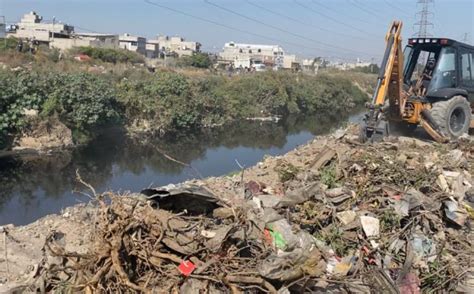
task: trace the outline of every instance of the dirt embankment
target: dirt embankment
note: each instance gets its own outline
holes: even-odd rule
[[[6,156],[18,154],[29,154],[44,153],[58,150],[62,150],[74,146],[72,135],[72,131],[65,125],[56,118],[52,118],[44,120],[34,117],[29,118],[28,126],[23,131],[14,138],[11,148],[11,150],[0,150],[0,156]]]
[[[266,158],[255,166],[232,176],[196,180],[180,185],[145,190],[143,194],[119,195],[108,193],[97,198],[96,205],[79,206],[68,209],[60,215],[49,216],[23,227],[3,227],[6,243],[0,242],[0,268],[3,278],[0,292],[15,289],[31,291],[121,291],[165,293],[227,292],[272,293],[326,292],[343,293],[419,293],[423,291],[456,291],[468,293],[473,290],[473,239],[472,226],[474,199],[473,181],[474,163],[474,141],[466,137],[455,143],[444,145],[402,137],[371,145],[362,145],[357,142],[354,127],[329,136],[319,137],[283,156]]]

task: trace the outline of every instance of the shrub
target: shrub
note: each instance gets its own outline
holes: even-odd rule
[[[190,66],[198,68],[210,68],[212,64],[212,62],[208,54],[199,52],[195,53],[191,56],[186,56],[179,58],[179,65],[186,66]]]
[[[119,115],[117,111],[118,107],[116,100],[114,88],[103,78],[89,74],[83,73],[77,74],[61,74],[56,77],[56,87],[48,94],[48,98],[43,105],[43,114],[49,114],[53,112],[57,112],[62,120],[71,127],[75,129],[85,130],[94,128],[119,119]]]
[[[18,43],[18,39],[13,37],[10,37],[6,38],[0,38],[0,51],[15,49],[16,49]]]
[[[189,76],[169,71],[159,71],[153,74],[136,70],[119,74],[111,72],[99,75],[81,72],[67,73],[36,68],[30,72],[23,71],[15,72],[0,69],[0,140],[5,141],[5,134],[19,132],[26,124],[24,109],[37,109],[42,117],[56,116],[77,134],[89,136],[96,128],[122,119],[128,125],[146,121],[155,130],[170,131],[222,123],[235,119],[278,115],[285,116],[292,113],[313,114],[327,112],[335,116],[346,113],[352,108],[365,102],[367,95],[345,77],[326,75],[311,76],[281,72],[267,72],[231,77],[212,75]]]
[[[188,128],[196,126],[200,123],[201,109],[200,105],[194,101],[190,83],[186,77],[182,75],[170,72],[159,72],[144,80],[123,80],[118,87],[119,99],[125,109],[125,117],[130,121],[138,119],[153,121],[156,128],[163,129],[171,129]]]
[[[70,50],[74,54],[84,54],[90,56],[90,57],[104,62],[114,63],[144,63],[144,57],[137,53],[133,52],[123,49],[99,48],[91,47],[80,47]]]
[[[23,71],[13,72],[2,70],[0,74],[0,144],[4,144],[6,136],[11,132],[15,133],[21,130],[26,124],[25,110],[35,109],[39,111],[43,117],[48,117],[54,113],[58,114],[61,120],[72,129],[85,131],[119,119],[118,106],[116,101],[114,88],[104,78],[84,73],[47,73],[34,71],[30,72]]]

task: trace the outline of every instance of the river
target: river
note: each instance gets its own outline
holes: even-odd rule
[[[262,160],[265,155],[281,155],[310,140],[316,135],[324,135],[348,121],[354,122],[360,120],[361,112],[355,114],[335,119],[319,117],[288,118],[277,123],[245,121],[211,129],[186,133],[179,136],[141,140],[131,140],[119,131],[108,131],[86,146],[71,151],[39,156],[28,156],[0,158],[0,225],[9,224],[21,225],[30,223],[45,215],[59,212],[64,208],[82,202],[87,202],[89,198],[76,191],[84,191],[82,186],[76,182],[76,169],[84,180],[90,184],[99,192],[110,190],[123,192],[128,191],[136,192],[146,187],[177,183],[197,177],[195,169],[204,177],[224,175],[239,169],[235,160],[246,166],[251,166]],[[191,165],[192,169],[166,159],[156,148],[177,159]]]

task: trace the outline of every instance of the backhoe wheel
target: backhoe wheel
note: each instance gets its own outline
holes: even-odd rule
[[[470,105],[466,98],[462,96],[455,96],[450,99],[445,101],[440,101],[432,104],[431,114],[434,120],[445,134],[450,136],[451,138],[455,139],[459,137],[464,133],[468,132],[471,120],[472,112]]]

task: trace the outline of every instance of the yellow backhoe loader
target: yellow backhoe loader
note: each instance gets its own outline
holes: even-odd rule
[[[447,142],[452,139],[456,139],[474,127],[472,110],[474,106],[474,47],[451,39],[443,38],[412,38],[408,40],[408,44],[402,53],[402,44],[401,31],[403,26],[401,21],[393,21],[386,36],[386,47],[372,100],[367,106],[368,111],[361,126],[360,137],[361,141],[377,141],[388,135],[396,129],[406,132],[414,131],[418,126],[423,127],[430,136],[438,142]]]

